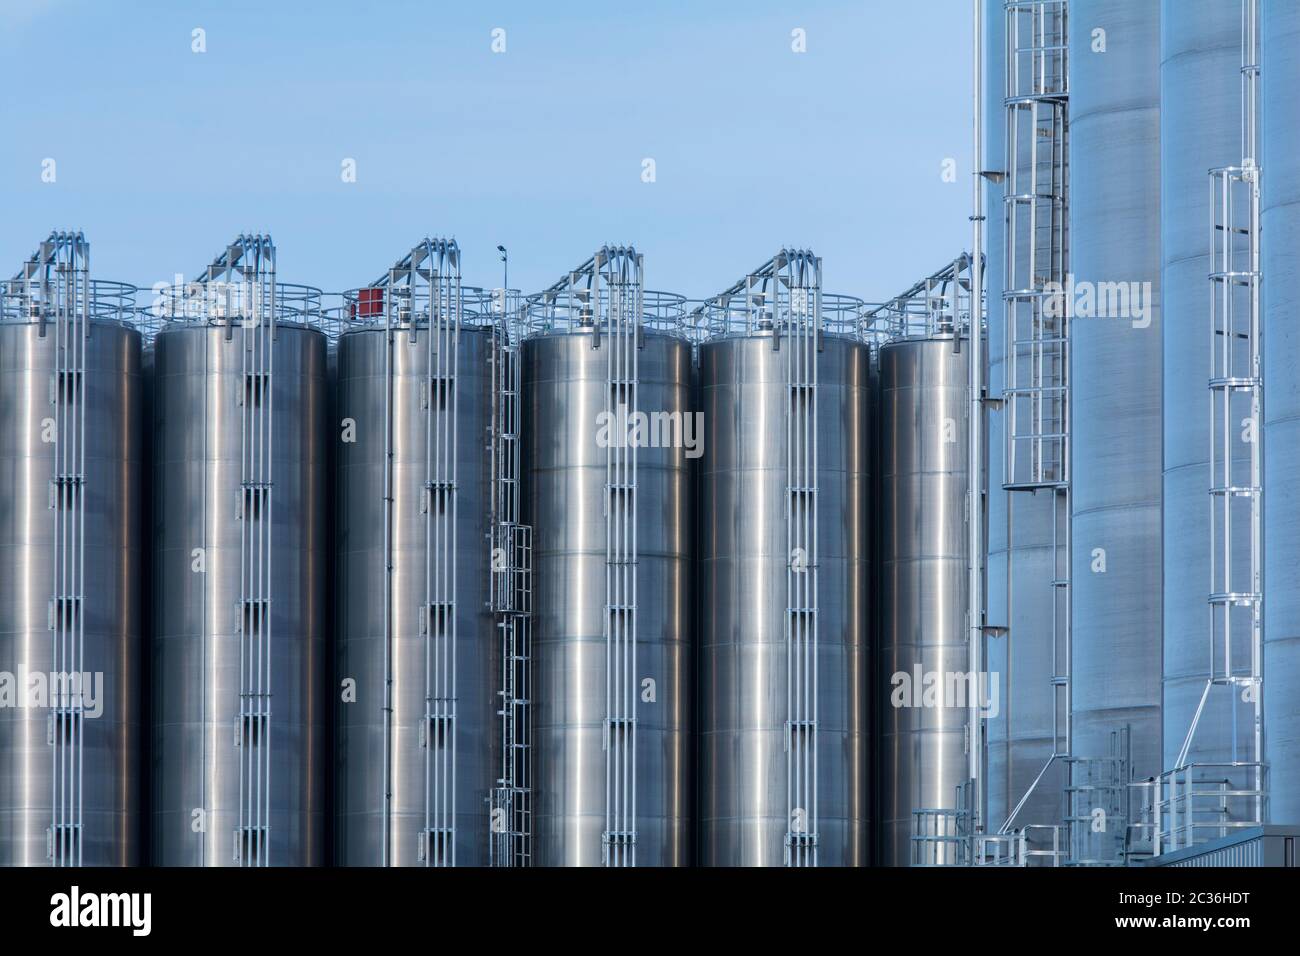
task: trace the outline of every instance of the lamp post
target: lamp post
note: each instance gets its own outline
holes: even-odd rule
[[[508,252],[504,245],[497,245],[497,250],[501,255],[501,259],[503,265],[502,311],[505,312],[505,305],[509,287],[508,278]]]

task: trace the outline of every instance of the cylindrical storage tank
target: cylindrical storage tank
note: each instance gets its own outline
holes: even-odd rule
[[[789,479],[788,386],[784,350],[794,348],[791,337],[759,328],[715,336],[698,347],[701,408],[708,435],[700,467],[700,770],[701,864],[715,866],[779,866],[785,863],[787,834],[791,831],[786,744],[792,686],[786,624],[792,547],[786,519]],[[870,604],[870,460],[871,358],[869,345],[848,334],[822,333],[816,353],[816,563],[817,569],[816,738],[817,864],[823,866],[860,866],[869,863],[867,660],[872,610]]]
[[[315,292],[288,318],[290,292],[282,287],[279,296],[286,313],[273,325],[198,319],[167,322],[154,341],[154,578],[152,848],[154,864],[172,866],[272,865],[301,866],[325,864],[328,711],[327,512],[328,489],[326,336],[316,325]]]
[[[1163,768],[1174,769],[1210,676],[1211,655],[1223,652],[1221,638],[1211,647],[1211,548],[1225,545],[1221,524],[1212,536],[1212,502],[1210,377],[1211,373],[1211,246],[1218,241],[1213,228],[1211,167],[1240,165],[1242,154],[1241,101],[1242,3],[1217,0],[1165,0],[1161,9],[1160,156],[1162,274],[1164,454]],[[1254,705],[1241,700],[1240,688],[1217,686],[1208,694],[1184,763],[1253,761]],[[1237,581],[1244,583],[1250,557],[1247,523],[1243,520],[1233,529],[1232,556]],[[1234,668],[1248,672],[1251,655],[1249,626],[1234,612]],[[1250,444],[1236,439],[1227,443],[1237,476],[1249,475]],[[1114,220],[1106,221],[1096,239],[1121,263],[1134,260],[1116,247]],[[1236,420],[1250,413],[1244,392],[1232,399]],[[1116,170],[1142,168],[1125,155]],[[1115,134],[1107,133],[1108,149],[1115,150]],[[1098,67],[1112,83],[1112,66]],[[1148,339],[1156,325],[1134,334]],[[1123,381],[1139,381],[1136,368]],[[1134,228],[1151,220],[1134,216]],[[1231,437],[1237,439],[1242,429],[1234,424]],[[1121,232],[1127,239],[1136,233],[1128,227]],[[1233,784],[1244,789],[1246,779],[1236,779]]]
[[[1058,506],[1053,489],[1005,491],[1007,411],[1004,405],[987,413],[987,622],[1006,631],[992,631],[987,641],[987,670],[999,687],[1000,707],[987,719],[987,830],[996,833],[1037,779],[1032,795],[1012,821],[1012,827],[1057,825],[1062,819],[1063,764],[1058,760],[1038,779],[1055,750],[1053,714],[1057,693],[1052,685],[1054,614],[1063,626],[1065,601],[1054,594],[1058,549],[1053,540],[1054,511]],[[986,205],[984,286],[987,311],[988,396],[996,401],[1004,397],[1007,333],[1003,293],[1005,285],[1005,182],[986,180]],[[1007,12],[1001,0],[984,0],[984,170],[1006,170],[1005,43]],[[1020,182],[1028,181],[1028,158],[1020,156]],[[1038,831],[1030,831],[1036,849],[1048,849]],[[1065,713],[1061,713],[1055,729],[1063,736]],[[1017,380],[1028,380],[1028,365],[1022,365]],[[1027,264],[1020,265],[1017,275],[1027,275]]]
[[[1262,73],[1262,260],[1264,381],[1265,385],[1264,468],[1265,509],[1263,698],[1265,759],[1269,775],[1270,821],[1290,825],[1300,822],[1300,650],[1300,589],[1295,586],[1295,568],[1300,565],[1300,373],[1295,358],[1300,352],[1296,291],[1300,277],[1296,251],[1300,246],[1300,132],[1295,113],[1295,91],[1300,85],[1300,5],[1269,0],[1262,5],[1263,68]]]
[[[601,866],[607,806],[606,788],[607,650],[604,629],[607,595],[606,443],[601,442],[602,422],[606,422],[611,339],[608,329],[575,324],[536,333],[522,342],[524,429],[525,520],[533,528],[533,734],[534,864]],[[635,806],[635,859],[638,866],[678,866],[691,864],[691,714],[692,670],[689,581],[690,506],[687,446],[657,444],[636,449],[635,581],[636,621]],[[645,414],[666,413],[684,425],[689,411],[690,347],[681,337],[646,329],[637,356],[637,409]]]
[[[904,867],[912,861],[913,810],[958,809],[958,788],[970,779],[964,738],[969,714],[965,704],[943,690],[968,673],[966,519],[967,469],[966,419],[968,348],[950,335],[900,337],[881,346],[879,354],[883,406],[880,415],[880,499],[877,514],[882,620],[876,674],[879,720],[880,863]],[[936,862],[957,862],[940,851]]]
[[[86,865],[125,866],[140,863],[140,667],[142,628],[142,488],[143,468],[141,335],[127,320],[134,288],[113,283],[92,282],[80,395],[56,399],[58,369],[74,359],[62,356],[55,318],[39,322],[17,282],[0,290],[0,475],[7,501],[0,509],[0,670],[8,677],[0,719],[0,866]],[[60,443],[72,454],[79,444],[84,458],[80,523],[52,505]],[[69,720],[56,698],[55,681],[71,680],[78,674],[82,717]],[[68,608],[60,636],[56,595],[60,579],[79,595],[80,613]]]
[[[1161,405],[1159,223],[1160,199],[1159,5],[1130,2],[1123,0],[1080,0],[1069,5],[1070,114],[1070,262],[1075,286],[1065,283],[1061,304],[1070,314],[1072,557],[1071,659],[1073,756],[1087,760],[1108,758],[1127,729],[1133,775],[1144,778],[1160,770]],[[1128,294],[1108,299],[1128,306],[1101,305],[1118,282]],[[1093,289],[1098,306],[1088,311],[1083,289]],[[1122,781],[1109,796],[1122,800]],[[1203,408],[1204,392],[1198,394],[1197,409]]]
[[[439,409],[433,432],[450,427],[446,441],[430,440],[431,345],[428,320],[386,330],[382,319],[345,332],[338,339],[337,417],[354,434],[338,448],[336,496],[337,598],[337,681],[355,681],[355,698],[336,701],[336,861],[342,865],[489,864],[489,796],[500,770],[499,686],[500,648],[489,603],[491,488],[490,447],[495,330],[464,315],[457,336],[452,325],[443,325],[431,349],[445,348],[455,337],[454,402]],[[428,578],[450,559],[455,562],[452,654],[439,654],[419,616],[428,603]],[[457,710],[451,732],[440,737],[420,731],[426,716],[426,679],[440,666],[452,677]],[[428,513],[425,487],[431,474],[447,474],[447,464],[455,465],[454,515]],[[427,835],[449,816],[455,831],[438,846]],[[392,717],[386,718],[385,673],[391,675]],[[391,478],[391,517],[384,506],[389,474]]]

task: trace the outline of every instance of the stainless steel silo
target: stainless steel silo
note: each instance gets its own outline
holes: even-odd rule
[[[274,252],[268,237],[243,236],[194,283],[163,299],[168,318],[154,340],[154,573],[152,851],[156,865],[319,865],[325,862],[327,767],[327,508],[326,337],[319,327],[319,292],[275,283]]]
[[[762,268],[743,284],[711,300],[711,334],[699,347],[700,407],[710,436],[699,464],[700,710],[700,863],[713,866],[777,866],[810,862],[792,842],[805,822],[815,837],[815,865],[858,866],[869,863],[868,647],[872,624],[869,508],[872,500],[870,426],[872,379],[870,347],[855,329],[823,315],[822,332],[801,351],[798,305],[761,283]],[[810,699],[816,722],[810,808],[791,791],[798,751],[791,739],[801,693]],[[810,677],[801,665],[798,633],[789,608],[811,602],[816,614],[816,640]],[[815,414],[809,424],[797,425],[797,382],[791,383],[792,369],[810,365],[815,383]],[[814,488],[813,555],[798,540],[797,514],[808,504],[792,501],[791,488],[805,482]],[[816,569],[814,594],[792,599],[791,577],[808,575]],[[802,458],[809,479],[792,479],[790,465]],[[802,428],[815,436],[810,459]]]
[[[501,655],[489,595],[492,560],[491,460],[496,334],[491,318],[467,307],[456,243],[431,239],[418,246],[378,283],[348,295],[352,317],[338,341],[337,425],[350,430],[338,450],[336,495],[337,597],[336,683],[352,681],[356,693],[336,700],[336,861],[344,865],[488,865],[490,796],[498,777],[501,737],[498,717]],[[442,630],[427,626],[431,587],[450,572]],[[430,692],[456,701],[451,719],[435,720],[429,713]],[[454,495],[430,508],[428,489],[440,480],[454,482]]]
[[[1073,861],[1117,862],[1123,845],[1128,776],[1146,777],[1160,770],[1161,402],[1161,326],[1159,298],[1160,127],[1159,10],[1156,3],[1084,0],[1070,3],[1069,57],[1070,69],[1070,269],[1073,279],[1061,288],[1057,306],[1069,314],[1071,399],[1072,589],[1071,667],[1074,804]],[[1098,836],[1092,817],[1098,807],[1106,811],[1107,828]],[[1127,749],[1128,763],[1111,761]]]
[[[1300,6],[1268,0],[1262,7],[1262,236],[1263,342],[1265,392],[1264,475],[1266,530],[1264,536],[1265,621],[1263,655],[1264,756],[1269,768],[1270,821],[1284,824],[1300,821],[1300,642],[1300,588],[1295,587],[1295,570],[1300,562],[1300,374],[1295,357],[1300,351],[1295,315],[1295,292],[1300,265],[1294,252],[1300,245],[1300,133],[1293,100],[1300,81]]]
[[[0,469],[7,501],[0,509],[0,667],[5,685],[0,713],[0,866],[127,866],[140,862],[140,662],[142,631],[142,423],[141,336],[132,324],[134,287],[87,279],[88,245],[80,234],[54,233],[14,280],[0,284]]]
[[[879,860],[883,865],[952,864],[964,859],[953,843],[942,840],[918,844],[912,836],[955,836],[961,829],[957,817],[967,809],[969,769],[965,741],[968,722],[967,558],[966,543],[968,350],[947,320],[942,326],[898,327],[879,351],[882,407],[879,416],[880,503],[877,518],[881,619],[874,691],[877,698],[880,837]],[[915,817],[915,811],[934,811],[928,824]],[[902,310],[893,318],[907,320]]]
[[[672,327],[679,326],[682,298],[643,292],[641,259],[633,249],[606,247],[555,286],[529,300],[532,335],[523,341],[525,517],[533,529],[533,625],[534,859],[537,865],[688,865],[691,861],[691,706],[689,455],[695,454],[682,439],[708,439],[689,433],[690,346]],[[653,437],[637,431],[637,413],[654,416]],[[664,329],[640,314],[665,309]],[[676,438],[657,427],[667,421]]]
[[[1216,483],[1210,463],[1211,429],[1208,383],[1211,373],[1211,247],[1215,240],[1210,168],[1239,164],[1242,155],[1241,98],[1242,27],[1240,2],[1164,2],[1161,9],[1160,144],[1163,350],[1164,476],[1163,768],[1174,771],[1209,678],[1215,652],[1210,605],[1212,548],[1230,546],[1238,567],[1250,561],[1248,541],[1225,542],[1222,527],[1213,532],[1210,486]],[[1253,710],[1231,686],[1217,686],[1204,696],[1204,707],[1182,764],[1250,760],[1248,741],[1253,737]],[[1224,443],[1234,460],[1250,459],[1250,444],[1235,439]],[[1234,667],[1250,666],[1249,640],[1236,641]],[[1114,226],[1108,222],[1103,240],[1114,250]],[[1124,157],[1124,168],[1133,168],[1132,157]]]
[[[993,406],[988,414],[987,621],[994,626],[987,643],[987,669],[999,685],[1002,701],[999,712],[987,721],[987,831],[1052,826],[1061,822],[1064,765],[1052,755],[1064,751],[1064,695],[1052,679],[1068,669],[1062,653],[1053,656],[1053,641],[1063,650],[1067,595],[1055,593],[1063,551],[1057,510],[1065,511],[1054,490],[1007,490],[1007,417],[1003,407]],[[1006,306],[1004,302],[1007,245],[1005,207],[1006,181],[1027,182],[1031,174],[1031,157],[1022,152],[1016,158],[1018,176],[986,179],[986,245],[984,277],[987,308],[988,360],[988,394],[995,402],[1005,396],[1007,348]],[[984,168],[1007,171],[1007,8],[1000,0],[985,0],[984,10]],[[1036,849],[1045,849],[1046,832],[1030,831]],[[1015,380],[1028,379],[1025,357]],[[1015,274],[1023,276],[1026,263],[1019,262]],[[1019,243],[1017,255],[1026,256],[1026,245]]]

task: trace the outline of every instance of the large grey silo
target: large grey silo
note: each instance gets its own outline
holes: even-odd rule
[[[877,524],[881,619],[875,669],[878,722],[879,862],[904,867],[913,861],[914,810],[959,810],[958,790],[970,779],[965,744],[969,710],[948,698],[917,706],[915,676],[966,673],[969,658],[966,630],[966,445],[964,423],[969,352],[951,332],[897,337],[880,347],[881,409],[879,414],[880,494]],[[945,847],[930,847],[933,862],[955,863]]]
[[[0,707],[0,866],[128,866],[140,862],[140,669],[143,623],[143,458],[141,338],[131,319],[134,288],[87,280],[83,256],[86,243],[78,233],[51,236],[36,257],[75,278],[79,291],[47,295],[53,286],[16,280],[0,284],[0,475],[7,499],[0,509],[0,671],[6,672],[5,706]],[[29,697],[26,706],[15,706],[14,694],[29,694],[35,674],[91,674],[88,694],[59,702],[55,696]],[[84,508],[80,526],[72,515]],[[72,469],[69,456],[81,459]]]
[[[491,546],[491,433],[496,332],[489,319],[460,306],[463,290],[438,255],[459,254],[452,243],[427,242],[414,250],[415,269],[394,270],[384,282],[348,295],[352,318],[337,343],[337,416],[355,429],[354,440],[339,444],[335,508],[337,553],[336,678],[356,681],[356,699],[336,703],[335,858],[340,865],[489,865],[490,795],[500,770],[500,640],[490,606]],[[430,582],[448,562],[438,551],[449,549],[454,561],[453,614],[445,631],[455,648],[438,641],[420,618],[429,604]],[[454,687],[455,721],[440,734],[429,733],[429,689]],[[426,487],[440,476],[455,476],[455,507],[428,508]],[[436,403],[424,398],[445,370],[453,380]],[[409,273],[432,269],[434,290]],[[455,353],[453,364],[439,354]]]
[[[786,737],[791,676],[785,627],[790,546],[785,518],[788,458],[786,352],[795,347],[788,331],[756,327],[718,332],[699,347],[701,409],[709,437],[699,463],[700,716],[700,863],[715,866],[780,866],[785,862],[788,813]],[[871,358],[869,346],[850,335],[823,333],[816,355],[818,642],[817,665],[817,863],[826,866],[856,866],[868,863],[867,659],[871,609],[869,561]]]
[[[1264,673],[1263,696],[1265,759],[1269,767],[1270,821],[1288,824],[1300,821],[1300,592],[1295,571],[1300,564],[1300,369],[1295,358],[1300,352],[1300,332],[1296,320],[1296,290],[1300,275],[1296,252],[1300,245],[1300,127],[1296,120],[1295,96],[1300,86],[1300,5],[1269,0],[1263,4],[1262,133],[1262,236],[1263,342],[1265,395],[1264,456]]]
[[[622,379],[611,385],[613,354],[629,358],[625,333],[612,328],[607,316],[622,312],[622,328],[632,323],[631,299],[639,295],[639,281],[602,284],[592,304],[580,282],[622,267],[641,271],[635,250],[607,247],[559,284],[556,296],[530,296],[534,332],[522,342],[524,514],[533,529],[533,723],[534,863],[541,866],[596,866],[606,862],[652,866],[682,866],[691,864],[691,728],[692,664],[690,636],[690,483],[685,446],[636,447],[634,518],[617,527],[607,503],[612,442],[601,443],[601,422],[613,392],[626,394]],[[690,346],[676,329],[654,329],[641,317],[636,340],[636,406],[631,411],[685,414],[689,409]],[[626,621],[627,601],[610,602],[608,581],[626,569],[635,577],[636,654],[618,657],[606,627],[613,613]],[[624,545],[635,535],[636,563],[629,568],[610,548]],[[619,698],[631,703],[635,725],[619,707]],[[611,799],[609,787],[616,776],[623,790]],[[629,695],[629,676],[636,676],[636,695]],[[614,751],[613,737],[621,737],[621,754]]]
[[[1160,194],[1159,10],[1157,4],[1107,0],[1080,0],[1070,5],[1071,115],[1071,263],[1076,283],[1151,283],[1146,319],[1074,316],[1071,325],[1072,439],[1072,686],[1073,756],[1088,760],[1108,757],[1113,732],[1128,730],[1131,773],[1142,778],[1160,770],[1161,407],[1160,270],[1159,220]]]
[[[244,265],[225,271],[233,288],[244,288],[241,269],[271,268],[246,286],[261,289],[233,310],[213,289],[176,290],[168,320],[154,338],[154,559],[152,845],[153,863],[172,866],[323,865],[325,860],[328,722],[327,501],[328,495],[326,337],[319,327],[319,291],[278,284],[272,299],[273,251],[268,238],[243,236],[209,270],[223,269],[231,256]]]

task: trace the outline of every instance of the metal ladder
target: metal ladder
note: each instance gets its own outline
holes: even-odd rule
[[[53,513],[53,585],[47,624],[51,634],[51,669],[59,681],[51,690],[47,735],[52,764],[51,824],[47,832],[47,857],[54,866],[81,866],[83,858],[84,679],[86,675],[84,622],[86,457],[86,360],[92,295],[88,275],[89,246],[81,233],[54,232],[41,245],[14,280],[30,316],[38,320],[40,336],[46,336],[48,323],[54,323],[54,366],[49,393],[53,425],[53,457],[48,504]]]
[[[786,423],[786,478],[787,598],[786,621],[787,685],[786,749],[787,753],[787,830],[784,841],[786,866],[817,866],[818,856],[818,667],[817,390],[817,358],[821,328],[821,260],[806,250],[783,250],[773,261],[770,275],[749,277],[751,302],[755,286],[770,286],[775,348],[784,333],[783,372],[787,394]]]
[[[636,866],[637,766],[636,703],[638,695],[637,662],[637,447],[620,429],[618,440],[607,443],[605,497],[606,533],[606,593],[605,616],[606,662],[606,820],[602,843],[605,866]],[[603,327],[608,337],[606,407],[610,422],[623,423],[638,409],[638,364],[644,296],[643,257],[629,247],[605,247],[593,257],[591,307],[595,309],[595,343]]]
[[[1006,835],[1053,762],[1072,757],[1070,656],[1071,652],[1071,548],[1069,311],[1060,293],[1068,279],[1068,125],[1067,0],[1007,0],[1005,7],[1005,69],[1006,185],[1004,197],[1005,244],[1003,305],[1005,316],[1004,395],[1005,424],[1004,491],[1052,494],[1053,612],[1050,631],[1053,689],[1052,754],[998,831]],[[1007,589],[1013,594],[1009,562]],[[1008,550],[1014,548],[1008,525]]]
[[[1262,710],[1263,582],[1263,417],[1264,389],[1261,344],[1261,290],[1259,114],[1260,47],[1258,0],[1242,0],[1242,160],[1240,165],[1211,170],[1212,237],[1210,254],[1212,375],[1208,384],[1211,396],[1210,449],[1211,497],[1211,655],[1209,676],[1197,715],[1213,685],[1224,685],[1252,705],[1250,781],[1241,785],[1253,787],[1251,823],[1266,822]],[[1252,428],[1244,476],[1230,449],[1241,425]],[[1234,649],[1244,643],[1250,649],[1247,672],[1234,662]],[[1234,559],[1234,546],[1245,539],[1250,559],[1244,569]],[[1196,726],[1195,719],[1179,755],[1178,766],[1184,766]],[[1249,417],[1239,423],[1234,420],[1245,405]],[[1243,503],[1247,513],[1243,529],[1238,512]]]
[[[1144,816],[1156,855],[1226,834],[1230,829],[1263,824],[1267,819],[1267,770],[1263,755],[1262,693],[1263,601],[1263,414],[1264,392],[1261,341],[1261,285],[1259,125],[1260,38],[1258,0],[1241,0],[1241,164],[1211,168],[1211,238],[1209,249],[1211,378],[1209,435],[1210,507],[1210,639],[1207,680],[1173,768],[1165,770],[1148,790]],[[1249,753],[1238,756],[1236,735],[1230,761],[1188,763],[1192,745],[1209,696],[1217,686],[1230,696],[1235,731],[1238,701],[1247,704],[1251,719]],[[1249,558],[1244,567],[1233,552],[1244,545]],[[1238,439],[1247,444],[1248,456],[1233,455]],[[1242,646],[1248,649],[1244,666],[1238,659]]]
[[[241,383],[235,397],[241,411],[241,448],[240,487],[237,517],[240,522],[240,588],[237,624],[240,646],[239,714],[233,740],[239,754],[239,802],[233,861],[242,866],[269,866],[270,856],[272,747],[271,743],[273,634],[271,624],[274,427],[274,360],[277,319],[275,249],[269,236],[242,236],[208,267],[200,280],[205,290],[216,292],[216,297],[204,296],[217,317],[224,317],[227,341],[233,338],[232,322],[237,316],[240,324]]]
[[[457,684],[456,524],[457,512],[456,452],[457,448],[457,364],[462,312],[460,253],[456,241],[425,239],[389,271],[386,328],[407,328],[409,346],[416,345],[421,323],[426,327],[426,373],[420,401],[426,428],[425,473],[420,507],[425,519],[425,598],[418,617],[425,657],[425,705],[418,739],[423,753],[424,806],[422,826],[417,845],[417,860],[427,866],[452,866],[456,861]],[[391,649],[386,679],[391,737]],[[386,800],[391,814],[391,793]]]
[[[532,549],[531,526],[520,523],[521,364],[519,351],[522,332],[518,303],[507,288],[494,298],[493,310],[498,315],[491,361],[493,406],[491,453],[492,491],[490,606],[494,616],[501,658],[501,684],[498,691],[501,743],[500,772],[490,799],[489,860],[496,867],[531,865],[532,806],[531,801],[531,595]]]

